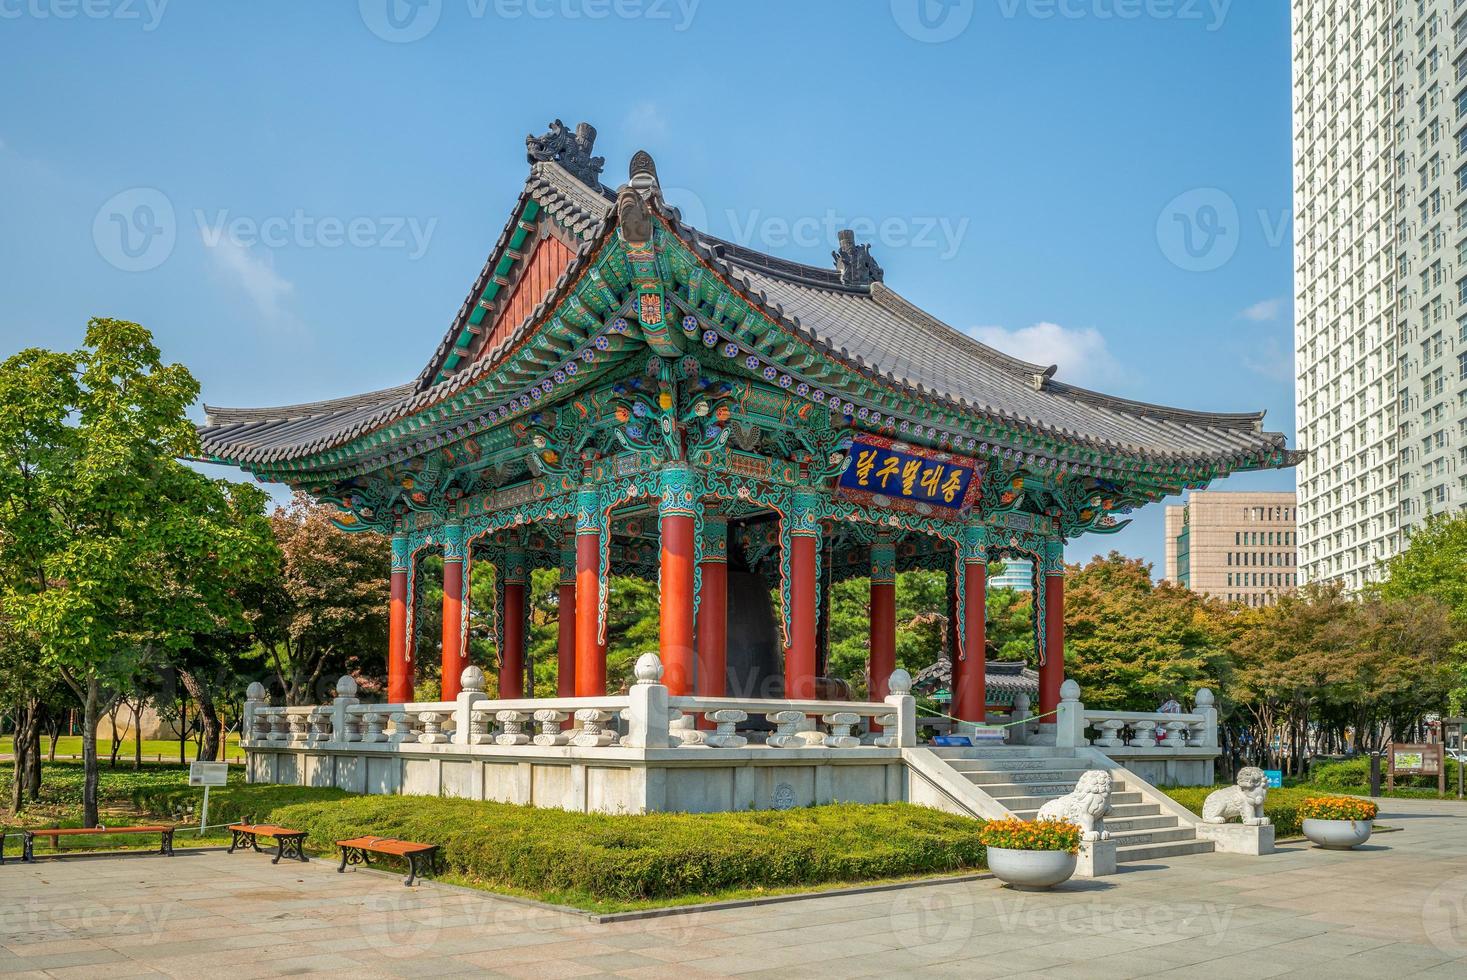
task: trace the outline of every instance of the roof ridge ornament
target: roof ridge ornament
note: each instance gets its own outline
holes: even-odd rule
[[[605,157],[592,157],[597,132],[595,127],[586,122],[579,123],[574,132],[569,131],[558,117],[551,123],[548,131],[541,136],[526,135],[527,162],[555,162],[584,183],[592,187],[600,187],[600,174],[605,164]]]
[[[831,253],[842,285],[868,286],[875,282],[883,281],[884,273],[881,267],[871,255],[870,245],[866,243],[859,244],[855,242],[854,231],[850,229],[841,229],[838,233],[838,249]]]
[[[618,225],[618,233],[624,242],[635,247],[644,247],[651,241],[653,233],[649,197],[660,192],[655,163],[648,151],[638,150],[631,159],[629,165],[629,181],[618,190],[615,207]]]

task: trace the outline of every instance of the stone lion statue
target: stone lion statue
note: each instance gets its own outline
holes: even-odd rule
[[[1076,825],[1082,830],[1082,840],[1089,841],[1108,839],[1110,835],[1104,828],[1104,817],[1111,812],[1112,777],[1109,772],[1102,770],[1088,770],[1080,776],[1074,792],[1043,804],[1037,813],[1037,819],[1049,819],[1066,821]]]
[[[1238,771],[1235,785],[1221,789],[1209,794],[1204,803],[1202,816],[1205,823],[1222,824],[1234,817],[1238,817],[1245,826],[1266,826],[1271,822],[1264,814],[1264,804],[1267,793],[1267,777],[1262,769],[1255,767],[1245,767]]]

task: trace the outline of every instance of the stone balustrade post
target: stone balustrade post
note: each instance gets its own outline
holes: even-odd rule
[[[1006,730],[1006,743],[1014,745],[1022,745],[1027,744],[1031,702],[1027,693],[1018,692],[1014,695],[1009,726]]]
[[[1218,727],[1218,712],[1216,707],[1214,694],[1210,689],[1203,687],[1198,690],[1195,699],[1195,713],[1205,715],[1205,720],[1200,743],[1201,747],[1214,749],[1219,746]]]
[[[1056,747],[1082,747],[1089,744],[1085,736],[1084,704],[1080,699],[1080,686],[1072,679],[1067,679],[1060,685],[1060,700],[1057,706],[1056,723]]]
[[[332,722],[331,741],[343,745],[352,741],[360,740],[360,735],[348,711],[348,707],[358,703],[358,685],[354,678],[349,675],[342,675],[335,685],[336,696],[332,703]]]
[[[457,745],[475,744],[473,740],[473,709],[478,702],[488,700],[485,691],[485,678],[483,672],[479,667],[470,665],[461,672],[459,693],[456,697],[453,715],[454,723],[452,742]]]
[[[909,673],[902,669],[897,669],[890,676],[888,683],[888,694],[883,702],[893,708],[896,716],[895,730],[886,733],[885,742],[886,746],[901,748],[917,746],[917,736],[916,732],[917,714],[916,700],[911,694],[912,679]]]
[[[629,691],[629,705],[627,709],[628,733],[623,744],[629,747],[650,749],[671,747],[669,696],[667,687],[661,683],[663,667],[659,657],[652,653],[645,653],[637,660],[634,670],[636,681]]]
[[[257,681],[250,684],[247,689],[241,729],[248,741],[243,746],[247,748],[254,745],[259,734],[256,729],[256,711],[267,704],[267,691],[263,684]],[[268,738],[268,720],[265,720],[265,734]]]

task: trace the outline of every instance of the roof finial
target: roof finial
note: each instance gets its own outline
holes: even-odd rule
[[[632,187],[641,191],[658,185],[658,177],[655,162],[649,153],[645,150],[638,150],[632,157],[629,163],[629,182]]]
[[[532,134],[526,136],[527,158],[530,163],[554,161],[584,183],[593,187],[599,186],[599,176],[605,164],[605,158],[591,156],[596,138],[596,129],[588,123],[582,121],[573,133],[568,130],[560,119],[555,119],[546,133],[538,138]]]
[[[853,229],[841,229],[838,233],[838,249],[832,253],[841,282],[846,285],[864,286],[883,280],[884,272],[871,255],[869,244],[856,244]]]

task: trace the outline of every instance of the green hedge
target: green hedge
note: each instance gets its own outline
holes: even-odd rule
[[[598,815],[463,800],[405,796],[373,796],[281,806],[268,813],[268,821],[307,831],[310,851],[329,853],[332,841],[367,833],[439,844],[444,864],[452,874],[472,884],[538,894],[579,895],[621,900],[667,898],[741,889],[760,889],[960,871],[984,866],[984,850],[976,838],[980,822],[913,805],[836,805],[797,810],[707,814]]]
[[[1299,804],[1306,798],[1319,795],[1317,790],[1301,788],[1269,789],[1264,808],[1265,813],[1275,828],[1275,835],[1280,838],[1300,835],[1302,831],[1302,819],[1298,812]],[[1218,787],[1175,787],[1161,789],[1169,796],[1200,816],[1205,798]]]
[[[273,811],[291,804],[342,800],[352,795],[336,788],[317,788],[288,785],[248,785],[231,779],[230,785],[210,789],[209,823],[213,825],[246,821],[265,824]],[[201,806],[203,789],[176,785],[137,788],[131,795],[133,803],[146,812],[162,817],[172,816],[179,804],[193,804],[196,809]]]
[[[1364,756],[1343,760],[1318,762],[1311,766],[1305,785],[1319,789],[1364,793],[1369,787],[1369,758]],[[1434,793],[1438,785],[1437,776],[1401,776],[1396,781],[1397,788],[1409,788],[1428,789]],[[1446,782],[1448,788],[1454,795],[1457,777],[1455,760],[1446,758]],[[1382,759],[1381,785],[1383,792],[1388,780],[1387,774],[1388,760]]]

